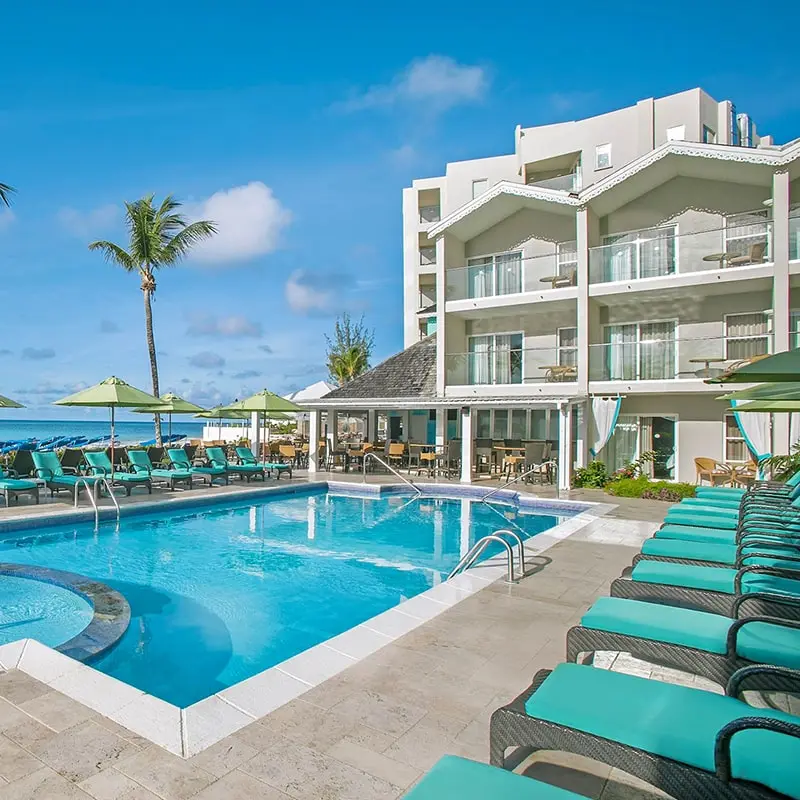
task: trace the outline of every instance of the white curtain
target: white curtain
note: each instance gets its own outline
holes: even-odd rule
[[[613,434],[618,420],[622,398],[613,398],[593,397],[591,406],[590,453],[594,458],[603,449]]]
[[[637,325],[613,325],[605,328],[607,353],[606,368],[607,372],[605,380],[633,380],[636,376],[636,353]]]
[[[675,378],[675,322],[666,322],[664,323],[649,323],[640,325],[640,353],[639,378],[643,380],[662,380]]]
[[[771,413],[750,412],[746,413],[738,413],[734,410],[739,401],[731,400],[734,417],[749,449],[757,462],[771,454]]]
[[[604,247],[604,277],[607,282],[630,280],[637,277],[636,261],[637,257],[637,244],[628,240],[628,236],[621,236]]]
[[[667,275],[675,272],[675,228],[661,228],[641,232],[639,244],[640,268],[639,277],[650,277]]]
[[[491,337],[485,336],[479,337],[471,337],[470,342],[469,367],[469,380],[470,384],[488,384],[491,380],[490,364],[491,342]]]
[[[481,259],[477,264],[474,262],[468,267],[468,297],[473,298],[478,298],[492,296],[494,295],[494,268],[491,260]]]
[[[497,294],[503,294],[518,293],[522,291],[522,253],[512,253],[510,254],[500,255],[495,257],[495,268],[497,276]]]
[[[502,384],[507,384],[511,383],[511,335],[495,335],[495,383]]]
[[[789,452],[792,453],[792,447],[800,441],[800,413],[792,413],[790,416],[790,429],[789,433],[790,437],[789,442]]]

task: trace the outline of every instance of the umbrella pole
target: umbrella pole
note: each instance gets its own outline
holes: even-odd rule
[[[168,435],[171,442],[172,434],[172,412],[170,412],[168,416]]]
[[[111,480],[113,484],[114,473],[115,453],[115,408],[113,404],[111,406]]]

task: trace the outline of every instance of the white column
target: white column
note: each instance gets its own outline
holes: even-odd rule
[[[590,411],[590,401],[587,400],[575,408],[575,413],[579,414],[578,422],[577,445],[577,457],[576,461],[578,467],[585,467],[588,462],[588,427]]]
[[[461,418],[461,431],[462,441],[461,464],[461,482],[466,483],[471,483],[472,479],[473,449],[473,411],[471,407],[465,407],[460,410]]]
[[[408,410],[401,411],[403,434],[403,440],[407,442],[411,441],[410,421],[411,419],[410,411]]]
[[[373,409],[367,411],[367,441],[373,442],[378,440],[378,411]]]
[[[436,431],[435,442],[438,449],[446,445],[447,425],[447,409],[443,408],[436,408]]]
[[[319,443],[321,436],[321,412],[311,409],[309,421],[309,448],[308,469],[309,475],[315,474],[319,469]]]
[[[577,287],[577,360],[578,370],[577,383],[582,393],[588,392],[589,369],[589,322],[590,310],[589,291],[590,257],[589,248],[594,245],[599,237],[599,224],[597,216],[585,206],[578,209],[576,217],[577,263],[576,283]]]
[[[330,450],[335,450],[338,443],[338,415],[336,409],[332,408],[327,408],[327,424],[326,443]]]
[[[772,250],[771,257],[774,263],[773,306],[773,352],[777,353],[789,350],[790,342],[790,306],[789,253],[789,225],[790,191],[789,173],[786,169],[773,173],[772,202],[772,211],[773,225],[771,245]],[[776,454],[789,454],[789,430],[790,414],[781,413],[772,415],[772,452]]]
[[[559,491],[566,491],[570,489],[571,479],[571,434],[572,430],[571,421],[571,407],[567,402],[559,406],[559,449],[558,472],[558,487]]]

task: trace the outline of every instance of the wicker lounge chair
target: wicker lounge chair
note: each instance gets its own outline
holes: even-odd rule
[[[800,798],[800,718],[771,709],[754,708],[736,698],[754,676],[781,676],[788,682],[800,678],[799,672],[777,667],[751,667],[740,670],[730,679],[724,696],[701,690],[577,664],[560,664],[554,671],[545,670],[537,673],[531,686],[511,703],[493,713],[490,725],[491,764],[504,767],[506,749],[513,747],[569,752],[597,760],[647,781],[678,800],[706,800],[713,798],[736,800],[776,800],[787,797]]]
[[[153,467],[148,453],[143,450],[128,450],[128,458],[134,474],[149,477],[151,482],[155,481],[167,485],[173,492],[177,484],[185,484],[188,490],[192,488],[193,475],[191,471],[176,468],[170,469],[157,467]]]
[[[61,455],[60,460],[62,467],[71,471],[80,472],[85,462],[83,449],[78,448],[66,448]]]
[[[139,487],[146,488],[148,493],[152,494],[152,485],[149,475],[144,475],[140,473],[133,473],[122,471],[113,471],[111,461],[106,452],[93,452],[89,451],[84,454],[90,470],[90,474],[106,478],[114,486],[122,486],[126,492],[126,496],[130,496],[134,488]]]
[[[800,539],[795,540],[791,537],[772,537],[756,534],[745,535],[738,541],[712,543],[682,540],[677,538],[653,537],[644,541],[641,552],[633,558],[633,567],[641,561],[648,560],[666,561],[676,563],[712,566],[728,566],[738,568],[747,564],[763,564],[769,566],[783,566],[800,568]]]
[[[10,474],[0,470],[0,492],[4,499],[7,508],[11,500],[15,500],[21,495],[29,495],[33,497],[38,505],[40,499],[39,494],[39,485],[33,480],[20,479],[13,474]]]
[[[197,475],[210,485],[213,485],[214,480],[220,479],[224,480],[226,486],[229,482],[229,474],[227,468],[221,465],[201,466],[193,466],[185,450],[180,448],[167,449],[168,456],[172,465],[179,469],[190,471],[193,475]]]
[[[276,480],[279,480],[282,473],[286,472],[291,480],[293,473],[292,464],[276,462],[272,461],[263,463],[258,462],[251,449],[244,446],[239,446],[235,448],[236,454],[242,465],[249,466],[260,466],[266,470],[267,475],[271,477],[272,470],[277,474]]]
[[[243,463],[240,458],[239,463],[228,460],[222,448],[218,447],[210,447],[206,449],[206,453],[214,464],[224,462],[228,471],[235,475],[239,475],[240,479],[249,481],[254,478],[260,478],[266,481],[266,473],[264,467],[256,463]]]
[[[100,476],[80,476],[74,473],[67,472],[61,465],[55,452],[51,451],[38,451],[31,454],[33,459],[35,476],[44,480],[47,487],[51,492],[51,496],[60,491],[67,491],[71,493],[76,501],[81,491],[85,489],[87,484],[92,487],[92,491],[97,492]]]
[[[687,609],[612,597],[600,597],[582,617],[581,624],[570,629],[567,634],[567,661],[577,662],[582,653],[589,657],[580,663],[591,663],[596,651],[622,651],[644,660],[661,664],[708,678],[723,686],[737,669],[757,663],[766,663],[800,670],[800,622],[774,618],[752,617],[735,620],[728,617]]]
[[[451,798],[461,800],[485,800],[507,798],[518,800],[587,800],[584,796],[526,777],[480,763],[455,756],[449,755],[440,759],[419,782],[404,796],[404,800],[447,800]]]
[[[679,606],[726,616],[737,616],[739,609],[745,605],[750,616],[771,616],[790,619],[800,619],[800,606],[780,602],[783,597],[800,597],[800,570],[760,565],[750,565],[737,569],[655,561],[642,561],[635,566],[628,577],[617,578],[611,585],[611,596]]]

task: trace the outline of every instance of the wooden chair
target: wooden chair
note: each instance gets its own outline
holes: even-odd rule
[[[398,469],[402,467],[406,459],[405,443],[401,442],[390,442],[388,445],[386,454],[388,463],[393,466],[397,465]]]
[[[438,456],[434,449],[420,452],[418,456],[418,461],[416,474],[419,475],[424,472],[430,477],[434,477],[436,473]]]
[[[293,445],[285,444],[278,444],[278,453],[282,461],[286,461],[293,466],[297,466],[297,451]]]
[[[766,250],[766,242],[758,242],[750,246],[748,254],[729,258],[727,262],[728,266],[738,266],[764,263]]]
[[[711,458],[699,457],[694,459],[696,470],[696,484],[701,485],[704,478],[708,480],[710,485],[718,485],[718,483],[730,483],[734,477],[731,469]]]

